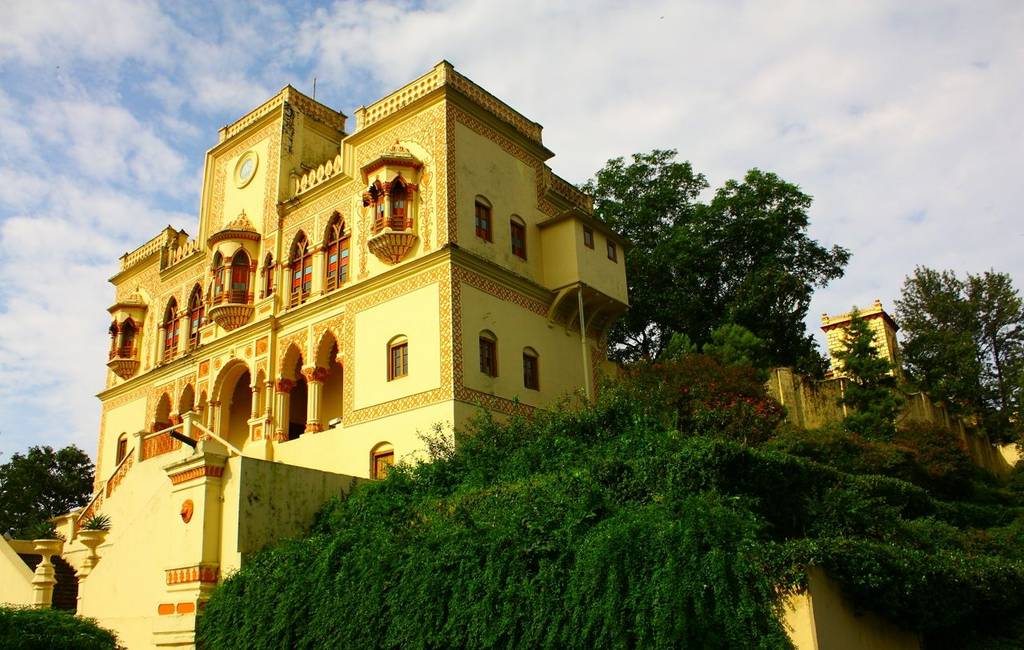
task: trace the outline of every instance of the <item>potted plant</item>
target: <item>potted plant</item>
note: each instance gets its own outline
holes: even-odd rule
[[[90,552],[79,568],[76,574],[80,579],[88,575],[98,562],[99,558],[97,547],[102,544],[110,530],[111,524],[110,517],[105,514],[98,514],[87,519],[81,526],[77,537]]]

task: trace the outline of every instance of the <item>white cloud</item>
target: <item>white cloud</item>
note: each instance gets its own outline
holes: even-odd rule
[[[582,182],[611,157],[657,148],[676,148],[717,186],[755,166],[776,172],[815,196],[811,233],[824,242],[845,244],[855,253],[845,278],[815,296],[811,317],[881,298],[890,304],[915,263],[973,272],[993,266],[1024,282],[1023,229],[1018,213],[1024,194],[1017,170],[1024,116],[1019,70],[1024,69],[1024,7],[1012,1],[966,5],[949,1],[920,6],[877,1],[827,4],[793,0],[768,3],[675,2],[617,3],[488,2],[473,0],[417,3],[397,0],[368,3],[346,0],[306,11],[276,4],[166,5],[138,2],[24,4],[12,9],[0,37],[0,79],[16,70],[41,73],[64,61],[55,91],[46,74],[4,85],[0,95],[0,286],[38,282],[54,295],[34,300],[12,291],[0,294],[0,413],[5,417],[55,391],[24,388],[48,382],[68,404],[30,421],[61,440],[60,425],[71,419],[90,448],[96,421],[92,392],[102,372],[104,309],[112,293],[102,280],[120,253],[148,238],[167,221],[192,230],[195,216],[180,212],[199,190],[203,148],[216,142],[216,128],[241,116],[288,82],[306,90],[317,75],[321,97],[345,113],[417,77],[442,58],[543,126],[556,172]],[[79,329],[52,350],[10,339],[71,319]],[[78,265],[71,280],[39,261],[59,250]]]

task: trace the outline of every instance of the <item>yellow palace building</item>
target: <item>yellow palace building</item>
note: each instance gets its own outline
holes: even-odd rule
[[[499,415],[551,406],[570,394],[591,394],[604,357],[606,327],[628,307],[622,238],[592,216],[590,198],[551,172],[540,127],[444,63],[371,105],[356,110],[354,131],[346,132],[346,116],[288,87],[219,133],[219,141],[207,154],[196,237],[170,227],[120,259],[111,311],[109,358],[96,461],[96,495],[87,507],[62,519],[63,558],[79,571],[78,611],[115,630],[128,647],[192,646],[196,616],[215,583],[267,543],[302,532],[321,503],[360,480],[381,477],[392,463],[417,458],[435,424],[451,429],[485,408]],[[109,534],[88,533],[81,526],[100,513],[111,517]]]

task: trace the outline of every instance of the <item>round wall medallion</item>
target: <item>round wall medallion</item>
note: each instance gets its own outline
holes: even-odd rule
[[[240,157],[236,165],[234,175],[237,188],[243,188],[251,181],[255,174],[258,164],[258,156],[255,151],[248,151]]]
[[[192,499],[186,499],[181,506],[180,515],[184,523],[189,523],[193,515],[194,509],[194,505]]]

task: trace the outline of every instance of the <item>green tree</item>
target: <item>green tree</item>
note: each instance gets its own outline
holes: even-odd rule
[[[584,188],[595,198],[595,213],[635,244],[626,254],[631,309],[610,333],[612,356],[627,361],[658,358],[675,333],[686,334],[698,348],[710,341],[712,331],[728,322],[742,325],[765,342],[767,363],[821,369],[824,362],[804,324],[813,289],[841,276],[850,253],[841,247],[825,248],[806,234],[811,197],[776,175],[753,169],[741,181],[729,180],[706,204],[699,199],[709,183],[686,162],[677,161],[675,150],[657,150],[632,156],[630,163],[621,158],[610,160]]]
[[[1024,357],[1024,305],[1008,274],[987,271],[980,275],[968,275],[966,283],[967,299],[973,310],[977,325],[975,336],[978,352],[982,362],[982,374],[981,383],[985,387],[990,416],[987,425],[999,432],[1004,432],[1009,428],[1011,415],[1018,411],[1017,404],[1019,400],[1019,375]]]
[[[710,341],[704,345],[703,352],[715,358],[724,365],[743,365],[758,368],[764,368],[767,355],[764,341],[752,333],[749,329],[734,323],[726,323],[713,331],[710,336]]]
[[[16,538],[22,537],[46,522],[50,518],[86,504],[91,496],[94,473],[93,463],[83,451],[73,445],[54,451],[51,446],[30,447],[26,454],[15,453],[7,463],[0,465],[0,534],[8,534]]]
[[[847,380],[840,403],[852,409],[843,421],[847,429],[865,436],[891,439],[895,433],[895,420],[902,402],[896,391],[896,381],[893,373],[893,367],[889,360],[881,356],[875,344],[875,335],[868,322],[859,315],[858,310],[854,306],[851,320],[841,347],[835,356]]]
[[[918,267],[905,281],[900,299],[895,303],[903,337],[903,357],[907,372],[919,386],[934,398],[945,402],[957,413],[978,415],[994,439],[1009,439],[1016,435],[1020,420],[1024,362],[1024,305],[1008,274],[991,271],[961,279],[954,272]]]

